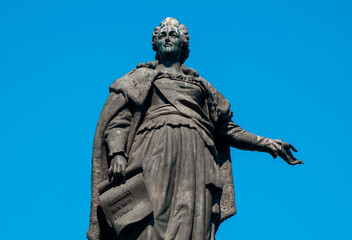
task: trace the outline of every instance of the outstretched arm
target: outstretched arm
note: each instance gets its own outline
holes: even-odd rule
[[[290,144],[286,142],[282,142],[281,140],[275,140],[268,138],[262,137],[251,133],[243,129],[239,126],[230,120],[228,120],[220,125],[217,131],[221,138],[225,140],[230,146],[244,150],[258,151],[262,152],[266,152],[270,154],[275,158],[279,156],[289,164],[291,165],[302,164],[303,162],[294,157],[290,150],[291,149],[296,152],[298,151]]]

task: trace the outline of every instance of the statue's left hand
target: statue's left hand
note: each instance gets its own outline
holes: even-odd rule
[[[303,161],[299,160],[295,157],[293,155],[291,151],[291,148],[294,152],[298,152],[297,151],[290,143],[285,142],[281,142],[281,149],[279,149],[278,154],[278,155],[290,165],[303,164]]]

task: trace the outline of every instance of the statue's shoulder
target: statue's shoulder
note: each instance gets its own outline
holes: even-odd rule
[[[186,67],[185,65],[182,65],[182,69],[185,75],[194,77],[194,79],[202,84],[207,91],[212,91],[210,92],[216,91],[216,90],[212,84],[205,79],[201,77],[197,71],[195,69]]]
[[[153,76],[157,74],[156,73],[155,68],[153,68],[146,64],[143,64],[139,63],[136,68],[126,74],[122,77],[115,80],[110,86],[110,91],[125,91],[139,86],[140,85],[144,85],[149,82],[153,81]]]

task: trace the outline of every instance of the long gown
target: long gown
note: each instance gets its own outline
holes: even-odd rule
[[[213,146],[207,146],[203,138],[208,136],[204,133],[200,133],[201,129],[192,119],[181,115],[178,109],[166,100],[173,98],[182,99],[182,104],[195,115],[197,110],[201,110],[200,105],[203,97],[201,87],[196,84],[164,78],[156,80],[150,107],[132,145],[129,165],[138,165],[142,167],[146,185],[153,207],[153,223],[137,239],[177,239],[181,240],[192,239],[196,240],[213,239],[215,232],[212,226],[211,214],[212,210],[212,201],[210,189],[205,186],[212,184],[221,185],[219,169],[211,152]],[[198,107],[194,110],[195,103]]]

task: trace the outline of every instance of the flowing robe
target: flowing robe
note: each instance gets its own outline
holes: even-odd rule
[[[235,213],[233,182],[229,151],[229,146],[250,150],[264,151],[270,144],[269,140],[247,132],[231,121],[230,103],[209,83],[200,77],[189,74],[188,69],[184,68],[185,76],[162,76],[153,69],[144,67],[134,70],[112,84],[110,88],[110,94],[102,111],[98,124],[93,148],[92,169],[92,197],[90,227],[87,235],[89,239],[98,240],[117,239],[111,229],[106,223],[99,204],[96,186],[108,177],[107,172],[111,158],[118,153],[128,158],[127,175],[132,176],[142,171],[153,208],[153,217],[143,223],[145,227],[128,233],[131,239],[213,239],[220,223]],[[133,232],[137,235],[132,237]]]

